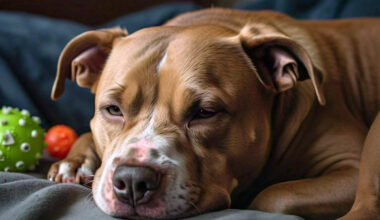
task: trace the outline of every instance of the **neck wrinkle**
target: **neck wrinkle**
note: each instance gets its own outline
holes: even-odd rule
[[[269,155],[268,162],[263,173],[263,184],[270,184],[281,181],[287,173],[286,171],[290,167],[284,167],[285,164],[293,164],[294,159],[288,156],[292,154],[294,148],[297,147],[297,143],[300,139],[300,128],[304,125],[307,118],[310,114],[315,104],[317,104],[317,100],[310,80],[298,84],[297,88],[295,88],[277,96],[272,109],[271,138],[271,149]],[[290,159],[293,161],[286,161]],[[281,171],[279,172],[273,170],[275,170]]]

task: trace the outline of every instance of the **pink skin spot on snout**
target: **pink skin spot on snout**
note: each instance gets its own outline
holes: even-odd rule
[[[149,160],[148,159],[150,150],[155,148],[153,144],[145,139],[143,139],[138,142],[129,145],[129,150],[130,148],[133,152],[133,157],[137,158],[141,161]]]
[[[138,146],[142,148],[150,149],[155,148],[153,144],[145,139],[141,139],[141,140],[133,144],[134,145]]]

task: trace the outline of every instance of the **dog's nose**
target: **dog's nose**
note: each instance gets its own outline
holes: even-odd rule
[[[113,177],[113,189],[116,196],[121,202],[126,203],[134,207],[135,206],[140,203],[144,203],[149,201],[150,195],[147,193],[156,190],[159,186],[161,177],[159,173],[152,169],[147,167],[136,167],[121,165],[116,168]]]

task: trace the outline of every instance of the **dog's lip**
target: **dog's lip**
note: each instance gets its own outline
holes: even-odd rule
[[[145,204],[149,203],[149,202],[154,196],[155,193],[159,192],[160,187],[161,189],[161,183],[158,189],[159,190],[150,191],[146,192],[143,198],[137,202],[136,206],[144,205]]]

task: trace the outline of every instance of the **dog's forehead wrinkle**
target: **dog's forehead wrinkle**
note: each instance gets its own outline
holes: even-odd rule
[[[226,75],[228,72],[228,66],[236,59],[242,56],[243,52],[239,44],[235,42],[217,39],[214,40],[206,39],[205,42],[188,42],[174,41],[168,45],[168,56],[174,65],[178,67],[177,72],[185,77],[189,77],[190,81],[192,79],[200,81],[205,81],[199,78],[206,77],[210,81],[217,83],[216,78],[219,78],[222,73],[220,70],[224,70]],[[181,46],[182,44],[186,45]]]
[[[150,31],[153,29],[149,28],[147,29],[143,29],[134,33],[121,41],[119,42],[123,45],[123,50],[129,53],[132,53],[133,57],[139,57],[147,52],[156,51],[166,47],[171,38],[172,33],[170,32],[165,32],[161,30],[160,32],[152,31],[154,32]]]
[[[105,69],[107,73],[116,76],[123,78],[129,78],[127,76],[135,73],[139,75],[147,72],[151,74],[156,72],[156,64],[158,64],[162,55],[166,49],[169,41],[168,36],[162,35],[157,36],[149,34],[149,37],[144,35],[138,34],[140,35],[129,37],[118,42],[118,46],[113,49],[109,58]],[[118,62],[111,62],[114,60],[118,60]],[[121,56],[124,59],[120,59]]]

